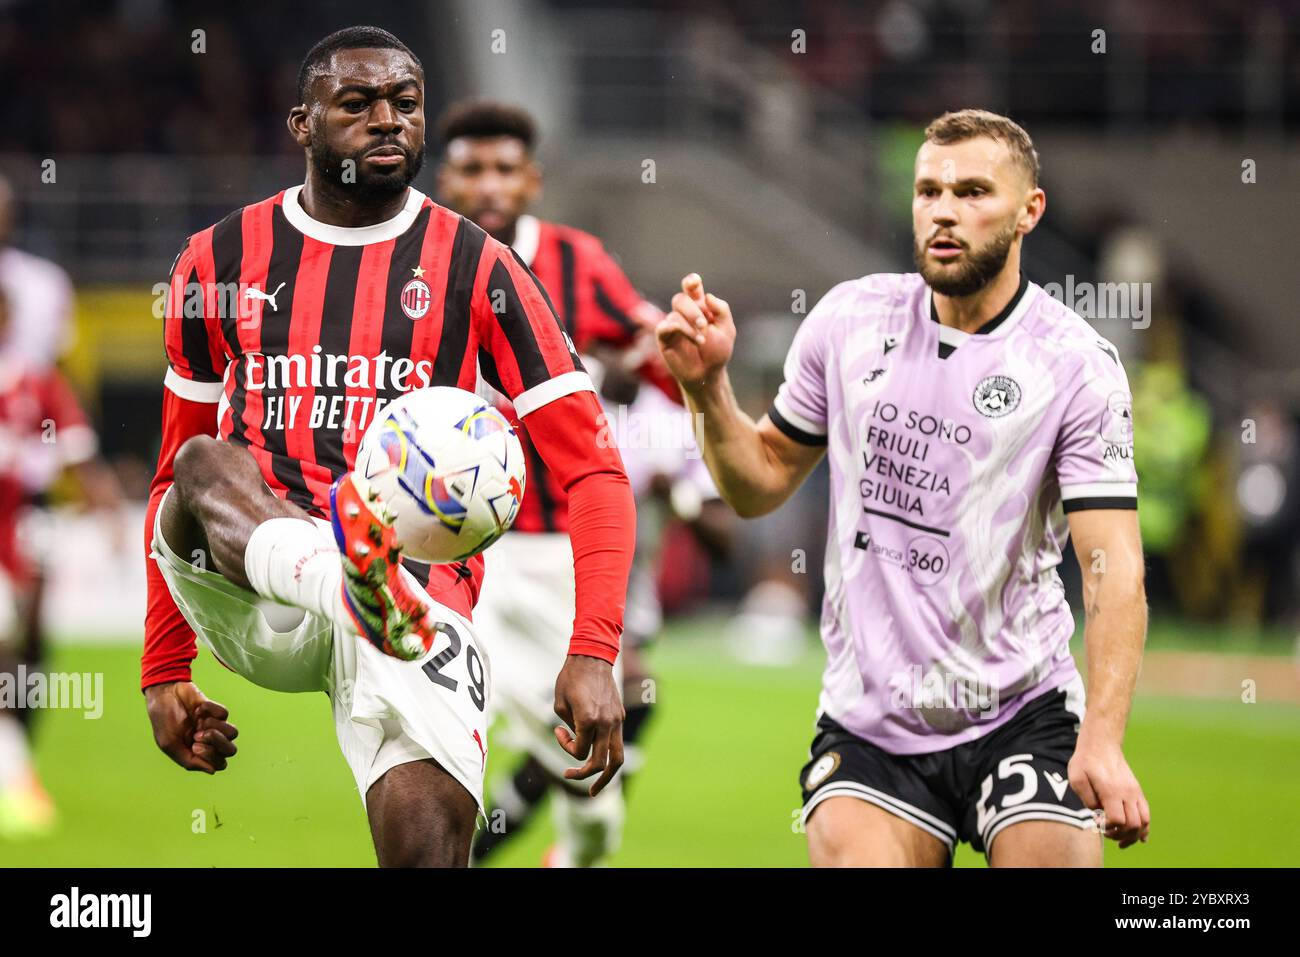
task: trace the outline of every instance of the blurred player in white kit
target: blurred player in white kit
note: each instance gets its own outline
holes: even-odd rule
[[[564,649],[564,636],[574,612],[572,583],[561,580],[564,565],[547,557],[551,536],[511,532],[485,556],[492,571],[475,612],[477,621],[506,649],[494,663],[494,679],[506,743],[525,752],[526,758],[508,775],[494,781],[487,827],[476,837],[475,858],[481,861],[522,828],[549,791],[558,840],[542,862],[551,867],[586,867],[600,864],[620,846],[628,783],[644,762],[639,740],[655,702],[655,686],[641,652],[663,626],[656,573],[665,528],[672,519],[684,522],[710,557],[724,557],[729,547],[734,516],[719,496],[695,443],[687,412],[638,374],[644,351],[592,343],[582,359],[599,391],[607,417],[602,435],[618,446],[637,502],[637,543],[627,599],[620,666],[625,708],[625,764],[619,777],[596,799],[565,785],[551,730],[549,691],[536,679]]]

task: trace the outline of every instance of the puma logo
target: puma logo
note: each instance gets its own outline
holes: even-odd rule
[[[269,294],[255,288],[248,288],[245,292],[245,297],[249,300],[259,300],[268,301],[273,311],[278,312],[278,307],[276,301],[276,297],[279,291],[284,287],[286,283],[282,281],[273,293]]]

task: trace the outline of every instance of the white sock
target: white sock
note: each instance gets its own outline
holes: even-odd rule
[[[257,526],[250,537],[245,551],[245,572],[254,591],[266,598],[313,612],[335,622],[351,622],[341,594],[342,580],[341,556],[330,532],[313,522],[285,517],[270,519]]]
[[[7,790],[20,782],[30,774],[32,766],[25,730],[18,719],[9,713],[2,713],[0,717],[0,792]]]
[[[494,782],[491,789],[492,803],[505,812],[506,817],[518,820],[527,815],[529,808],[527,803],[519,793],[511,776],[503,776]]]
[[[602,865],[605,859],[620,847],[625,811],[625,805],[619,781],[614,780],[594,798],[583,795],[576,795],[562,789],[553,795],[552,813],[560,845],[566,853],[570,866],[582,868]]]

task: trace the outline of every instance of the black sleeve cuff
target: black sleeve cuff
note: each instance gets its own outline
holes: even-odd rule
[[[777,429],[794,441],[807,446],[827,446],[827,436],[810,433],[799,428],[788,421],[773,404],[768,411],[768,416]]]
[[[1064,500],[1063,505],[1064,512],[1068,514],[1077,511],[1114,509],[1137,510],[1137,501],[1135,497],[1122,496],[1120,497],[1086,497]]]

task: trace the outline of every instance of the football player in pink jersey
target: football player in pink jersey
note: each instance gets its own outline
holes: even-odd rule
[[[728,306],[689,274],[657,332],[661,351],[701,424],[700,444],[720,493],[744,517],[766,514],[783,503],[826,454],[830,458],[831,494],[821,633],[828,652],[815,736],[801,780],[810,857],[814,865],[944,866],[965,840],[996,866],[1100,866],[1100,831],[1125,848],[1148,837],[1150,809],[1121,749],[1147,628],[1142,551],[1138,530],[1130,394],[1117,352],[1082,319],[1021,275],[1021,245],[1046,211],[1037,155],[1026,132],[1004,116],[966,109],[930,123],[916,159],[913,204],[916,273],[871,275],[835,286],[803,321],[788,354],[783,383],[768,414],[756,423],[740,410],[726,375],[737,331]],[[1075,625],[1056,569],[1068,536],[1083,568],[1090,706],[1068,645]]]

